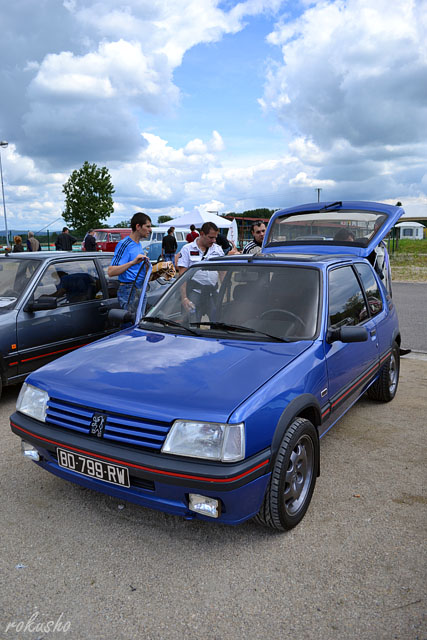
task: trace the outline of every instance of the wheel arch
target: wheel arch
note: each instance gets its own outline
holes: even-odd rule
[[[401,346],[401,337],[400,333],[398,329],[395,329],[394,333],[393,331],[392,343],[395,342],[396,342],[399,347]]]
[[[284,435],[286,431],[296,418],[304,418],[308,420],[312,423],[316,430],[319,445],[319,428],[321,421],[321,410],[317,399],[311,394],[307,393],[297,397],[290,402],[283,412],[279,420],[274,433],[271,446],[271,457],[274,462]],[[320,457],[318,454],[317,459],[317,476],[320,476]],[[319,446],[317,446],[317,451],[319,451]]]

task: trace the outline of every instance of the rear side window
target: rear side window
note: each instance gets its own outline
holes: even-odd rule
[[[348,325],[353,326],[358,324],[366,320],[367,316],[365,301],[364,296],[356,276],[352,268],[348,266],[329,271],[329,325],[333,328],[337,328]]]
[[[360,277],[367,296],[369,309],[372,316],[378,314],[383,308],[382,300],[379,288],[374,274],[369,264],[359,263],[355,266]]]

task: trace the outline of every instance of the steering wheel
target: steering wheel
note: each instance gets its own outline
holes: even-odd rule
[[[302,318],[296,314],[287,310],[282,309],[278,308],[274,308],[265,311],[260,315],[260,319],[264,319],[273,314],[278,313],[283,315],[295,322],[299,323],[304,330],[306,326]]]

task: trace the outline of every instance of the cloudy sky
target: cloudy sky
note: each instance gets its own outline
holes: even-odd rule
[[[356,199],[411,203],[427,201],[427,0],[241,0],[38,0],[16,0],[1,5],[0,78],[0,139],[10,143],[1,153],[9,228],[59,228],[63,204],[62,184],[87,160],[109,169],[115,189],[115,212],[109,221],[112,225],[142,209],[155,219],[161,214],[177,215],[199,209],[222,213],[262,207],[275,208],[317,200],[317,187],[323,200]]]

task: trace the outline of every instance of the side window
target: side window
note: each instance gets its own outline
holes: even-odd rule
[[[355,266],[360,277],[367,296],[369,309],[372,316],[376,315],[383,309],[383,305],[378,285],[371,267],[367,264],[359,263]]]
[[[107,273],[108,266],[112,263],[110,258],[99,258],[98,261],[102,268],[107,284],[108,298],[117,298],[117,293],[119,285],[118,276],[109,277]]]
[[[118,242],[121,240],[121,236],[120,232],[116,233],[112,233],[108,235],[110,235],[110,241],[114,242]]]
[[[358,324],[367,318],[367,314],[365,300],[357,278],[352,268],[349,266],[336,269],[329,272],[329,325],[333,328],[338,328],[341,326]]]
[[[176,231],[175,234],[176,240],[179,241],[183,241],[183,232],[181,231]]]
[[[86,261],[58,262],[54,264],[50,265],[40,280],[35,290],[34,299],[37,300],[45,296],[56,297],[59,306],[102,298],[102,292],[101,285],[95,265],[91,259]]]

